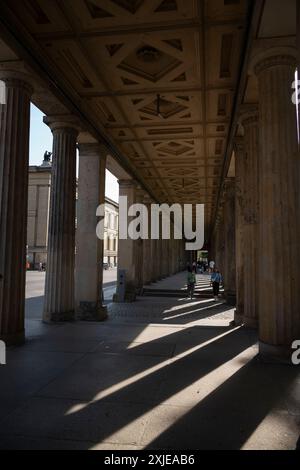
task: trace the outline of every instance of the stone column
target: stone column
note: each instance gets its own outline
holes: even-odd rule
[[[102,302],[103,276],[103,239],[98,238],[96,234],[97,225],[100,221],[96,214],[98,206],[103,205],[103,218],[105,213],[105,180],[106,158],[107,153],[106,149],[103,145],[96,143],[79,144],[79,169],[78,190],[77,213],[76,248],[75,291],[76,315],[82,320],[87,320],[100,321],[107,318],[107,311]]]
[[[159,238],[156,242],[155,263],[156,263],[156,281],[158,281],[162,279],[162,231],[161,222],[160,225],[159,234]]]
[[[163,250],[164,254],[164,277],[169,277],[169,268],[170,270],[169,263],[169,240],[164,240]]]
[[[296,2],[297,14],[297,58],[298,76],[299,81],[300,79],[300,6],[299,2]]]
[[[24,311],[27,221],[28,179],[29,151],[30,99],[33,90],[30,85],[27,77],[23,77],[14,73],[0,70],[0,80],[5,83],[6,91],[6,104],[0,104],[0,246],[0,340],[5,341],[7,345],[21,343],[24,339]]]
[[[151,253],[152,257],[151,268],[151,276],[152,282],[156,282],[158,277],[157,272],[157,246],[158,240],[152,239],[151,240]]]
[[[216,249],[216,259],[214,260],[216,264],[215,265],[222,275],[224,278],[224,271],[225,263],[224,265],[225,249],[225,237],[224,222],[223,203],[222,201],[220,208],[217,220],[217,226]]]
[[[75,211],[76,189],[76,142],[80,124],[73,116],[53,116],[44,118],[44,122],[48,124],[53,134],[53,151],[49,223],[47,264],[45,289],[44,313],[43,318],[45,322],[56,321],[66,321],[73,320],[75,307],[74,290],[75,246]]]
[[[291,83],[293,82],[296,63],[293,49],[268,51],[268,56],[260,58],[255,67],[255,72],[258,78],[259,90],[260,141],[259,178],[259,223],[259,232],[259,329],[260,352],[263,356],[290,360],[292,341],[300,338],[300,223],[299,219],[300,209],[299,189],[300,185],[300,162],[298,155],[296,113],[291,98]]]
[[[134,301],[142,286],[141,284],[142,280],[142,268],[141,264],[142,256],[142,240],[132,240],[129,236],[125,239],[120,238],[120,230],[119,232],[119,237],[118,248],[119,252],[118,257],[119,262],[118,265],[119,270],[125,270],[126,280],[126,286],[125,301],[129,302]],[[130,206],[136,203],[136,196],[137,186],[133,180],[119,180],[119,192],[120,198],[127,196],[127,214],[129,206]],[[121,214],[121,207],[120,205],[119,223],[125,223],[120,219],[125,216]],[[131,221],[135,217],[128,217],[128,226]],[[116,300],[120,301],[118,290],[117,291]]]
[[[243,137],[236,137],[235,142],[235,168],[236,178],[235,176],[236,184],[235,206],[236,244],[236,310],[234,316],[234,324],[239,325],[243,324],[244,308],[244,269],[245,263],[244,230],[244,216],[245,194],[245,170],[244,139]]]
[[[170,245],[171,247],[170,257],[171,261],[171,275],[174,275],[175,273],[175,255],[174,240],[172,237],[170,241],[171,243]],[[172,236],[172,231],[171,233],[171,238]]]
[[[149,196],[145,196],[142,202],[146,205],[148,212],[148,239],[143,240],[143,261],[142,266],[143,264],[143,285],[149,285],[152,281],[152,265],[153,261],[152,252],[151,229],[151,200]]]
[[[225,252],[224,265],[225,270],[224,273],[224,278],[225,296],[226,300],[229,305],[235,305],[236,301],[236,272],[235,257],[236,259],[235,250],[235,178],[227,178],[225,185],[224,219]]]
[[[252,328],[258,328],[258,291],[259,287],[258,278],[258,270],[259,254],[258,247],[259,213],[259,174],[258,170],[259,156],[259,135],[258,112],[258,107],[254,105],[246,105],[242,107],[240,120],[244,130],[244,153],[245,177],[244,182],[245,186],[244,199],[244,211],[243,209],[244,221],[243,231],[244,237],[244,317],[243,321],[245,326]]]
[[[143,268],[144,258],[143,254],[144,248],[144,241],[142,238],[138,238],[140,239],[134,241],[135,258],[136,272],[136,278],[135,282],[136,290],[137,293],[140,293],[143,287]],[[145,194],[143,190],[139,187],[138,187],[135,192],[135,203],[138,204],[143,204],[144,196]]]

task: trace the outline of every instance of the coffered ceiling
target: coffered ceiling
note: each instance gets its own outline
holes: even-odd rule
[[[136,171],[141,179],[160,202],[205,203],[207,229],[214,212],[231,117],[234,95],[236,89],[246,25],[247,1],[243,0],[28,0],[10,0],[9,8],[18,19],[42,52],[43,56],[76,95],[80,105],[110,137],[119,151]]]

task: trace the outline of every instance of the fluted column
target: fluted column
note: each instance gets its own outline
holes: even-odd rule
[[[152,239],[151,239],[151,253],[152,257],[151,268],[151,276],[152,282],[156,282],[158,277],[157,272],[157,248],[158,240]]]
[[[118,254],[118,271],[125,271],[125,301],[129,302],[134,301],[142,286],[143,261],[142,252],[142,239],[135,240],[131,239],[128,235],[126,239],[120,238],[120,233],[119,231]],[[127,205],[126,209],[128,214],[128,208],[137,202],[137,188],[136,183],[132,180],[119,180],[119,189],[120,201],[123,196],[127,196]],[[121,219],[126,216],[120,212],[119,215],[119,223],[125,222]],[[116,301],[122,301],[117,288],[117,290]],[[128,217],[128,224],[135,218],[133,217]]]
[[[298,74],[298,78],[300,81],[300,6],[299,2],[296,2],[297,14],[297,29],[296,27],[297,33],[297,60]]]
[[[228,304],[235,305],[236,301],[236,276],[235,257],[236,259],[235,250],[235,178],[227,178],[225,185],[224,217],[224,233],[225,239],[224,268],[224,277],[225,297]]]
[[[75,241],[75,211],[76,189],[76,142],[79,129],[79,122],[71,116],[44,117],[44,122],[48,124],[53,134],[53,156],[50,203],[50,214],[48,238],[48,246],[44,309],[43,321],[66,321],[74,319],[74,309],[75,305],[74,296]]]
[[[164,276],[167,277],[168,277],[169,273],[169,251],[168,253],[169,247],[168,240],[164,240]]]
[[[225,237],[224,222],[223,201],[222,204],[220,208],[217,220],[217,227],[216,248],[216,257],[215,261],[216,265],[216,269],[217,267],[224,278],[224,270],[225,262],[224,264],[225,250]]]
[[[245,326],[252,328],[258,328],[258,293],[259,285],[257,277],[258,271],[259,252],[258,247],[259,213],[259,174],[258,170],[259,156],[259,136],[258,107],[255,105],[246,105],[242,107],[240,120],[244,130],[244,151],[245,177],[244,182],[245,186],[244,199],[244,226],[243,226],[244,240],[244,317],[243,321]]]
[[[138,238],[140,239],[134,241],[135,256],[136,274],[135,284],[137,293],[138,293],[142,290],[143,286],[143,270],[144,258],[143,254],[144,250],[144,241],[142,238]],[[144,191],[140,188],[138,188],[135,193],[135,203],[138,204],[143,204],[144,196]]]
[[[245,261],[244,230],[244,216],[245,194],[245,170],[244,137],[237,137],[235,140],[235,170],[236,176],[235,207],[236,241],[236,310],[234,316],[234,321],[237,326],[243,323],[244,309],[244,277]]]
[[[96,143],[79,144],[79,167],[78,190],[77,213],[76,246],[75,291],[76,314],[79,319],[86,320],[92,320],[99,321],[104,320],[107,316],[106,308],[102,303],[103,275],[103,239],[97,237],[96,232],[97,225],[100,221],[96,214],[98,206],[103,205],[103,213],[104,215],[105,197],[105,174],[107,150],[103,145]]]
[[[156,267],[156,281],[158,281],[162,279],[162,229],[161,220],[160,218],[159,233],[159,238],[160,239],[156,240],[156,255],[155,259]]]
[[[259,329],[260,351],[262,355],[280,358],[290,358],[292,341],[300,338],[300,227],[299,223],[300,205],[299,191],[300,183],[300,161],[298,157],[296,119],[295,107],[291,99],[291,85],[294,79],[296,61],[293,50],[287,52],[279,51],[270,52],[268,57],[260,59],[255,66],[255,72],[258,78],[259,88],[260,141],[261,149],[259,164],[259,215],[260,219],[258,248],[259,254]]]
[[[143,202],[147,208],[148,212],[148,239],[143,240],[143,285],[151,284],[152,280],[152,265],[153,261],[152,252],[151,229],[151,200],[149,196],[144,196]]]
[[[29,144],[30,106],[30,97],[33,91],[26,78],[9,72],[0,71],[0,78],[5,84],[5,104],[0,104],[0,340],[5,341],[7,345],[21,343],[24,339],[24,312],[25,290],[26,242],[28,184]]]

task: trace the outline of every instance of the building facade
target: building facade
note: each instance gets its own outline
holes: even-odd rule
[[[117,267],[118,238],[118,204],[112,200],[106,197],[105,200],[105,208],[104,231],[104,256],[103,261],[108,264],[109,267]]]
[[[51,164],[45,159],[41,166],[29,166],[28,195],[28,210],[27,233],[27,252],[26,256],[27,262],[27,269],[40,269],[40,263],[45,266],[47,262],[47,252],[48,232],[50,204],[51,176]],[[117,267],[118,231],[118,203],[108,198],[105,198],[104,240],[104,253],[103,262],[108,264],[109,267]]]
[[[51,180],[51,167],[42,164],[41,166],[29,166],[28,195],[28,211],[27,234],[27,268],[37,269],[40,263],[44,264],[47,260],[48,221],[49,221],[50,188]]]

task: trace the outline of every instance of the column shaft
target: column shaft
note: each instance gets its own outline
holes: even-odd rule
[[[235,245],[235,178],[230,179],[228,178],[226,182],[225,187],[224,222],[225,249],[224,256],[224,276],[225,296],[228,304],[235,305],[236,301],[236,286]]]
[[[44,321],[66,321],[74,319],[74,278],[75,256],[75,211],[76,189],[76,141],[78,130],[69,123],[58,123],[52,118],[46,118],[44,122],[48,123],[53,133],[53,157],[51,186],[47,265],[45,289],[44,316]]]
[[[134,240],[128,236],[125,240],[119,237],[118,248],[118,265],[119,271],[125,271],[125,301],[131,302],[135,300],[137,294],[141,291],[143,280],[143,243],[142,239]],[[129,207],[137,202],[137,197],[136,193],[137,189],[135,182],[131,180],[119,180],[120,196],[120,201],[125,195],[127,198],[127,214]],[[120,209],[119,216],[119,223],[125,223],[121,220],[126,215],[121,213],[121,205],[119,205]],[[116,301],[121,301],[121,297],[117,289]],[[128,225],[134,218],[136,217],[128,217]]]
[[[244,325],[253,329],[258,327],[258,291],[259,287],[258,278],[258,265],[259,259],[258,242],[259,220],[259,173],[258,169],[259,157],[259,138],[258,115],[258,110],[256,106],[245,106],[242,110],[241,122],[244,128],[244,139],[245,177],[244,181],[245,185],[244,200],[244,224],[243,228],[244,242]]]
[[[78,191],[77,214],[76,245],[75,291],[76,315],[83,320],[95,320],[101,321],[107,317],[106,309],[102,304],[103,274],[103,239],[99,239],[96,234],[96,229],[98,221],[96,214],[98,206],[102,205],[104,215],[105,199],[105,185],[106,149],[100,144],[79,144],[79,168]]]
[[[0,339],[9,344],[16,344],[24,341],[24,311],[25,289],[26,239],[28,187],[29,141],[30,109],[30,98],[32,91],[31,87],[24,81],[6,76],[1,72],[0,79],[4,81],[6,88],[6,103],[0,106],[0,250]]]
[[[293,82],[296,62],[292,55],[285,55],[281,52],[258,63],[255,68],[259,84],[259,104],[261,153],[259,163],[260,224],[259,229],[259,326],[260,350],[261,354],[284,357],[290,357],[292,341],[300,338],[300,293],[299,289],[300,279],[300,224],[299,220],[300,206],[299,190],[300,184],[300,161],[298,157],[296,114],[291,98],[291,83]]]
[[[152,261],[153,263],[152,254],[151,229],[151,201],[150,203],[147,197],[147,200],[144,200],[144,204],[146,205],[148,212],[148,239],[144,240],[143,241],[143,285],[151,284],[152,280]]]
[[[245,168],[244,141],[244,137],[238,137],[235,142],[235,156],[236,188],[236,199],[235,203],[236,215],[235,219],[236,227],[236,308],[234,320],[237,325],[243,323],[244,307],[244,271],[245,267],[244,224],[245,187]]]

